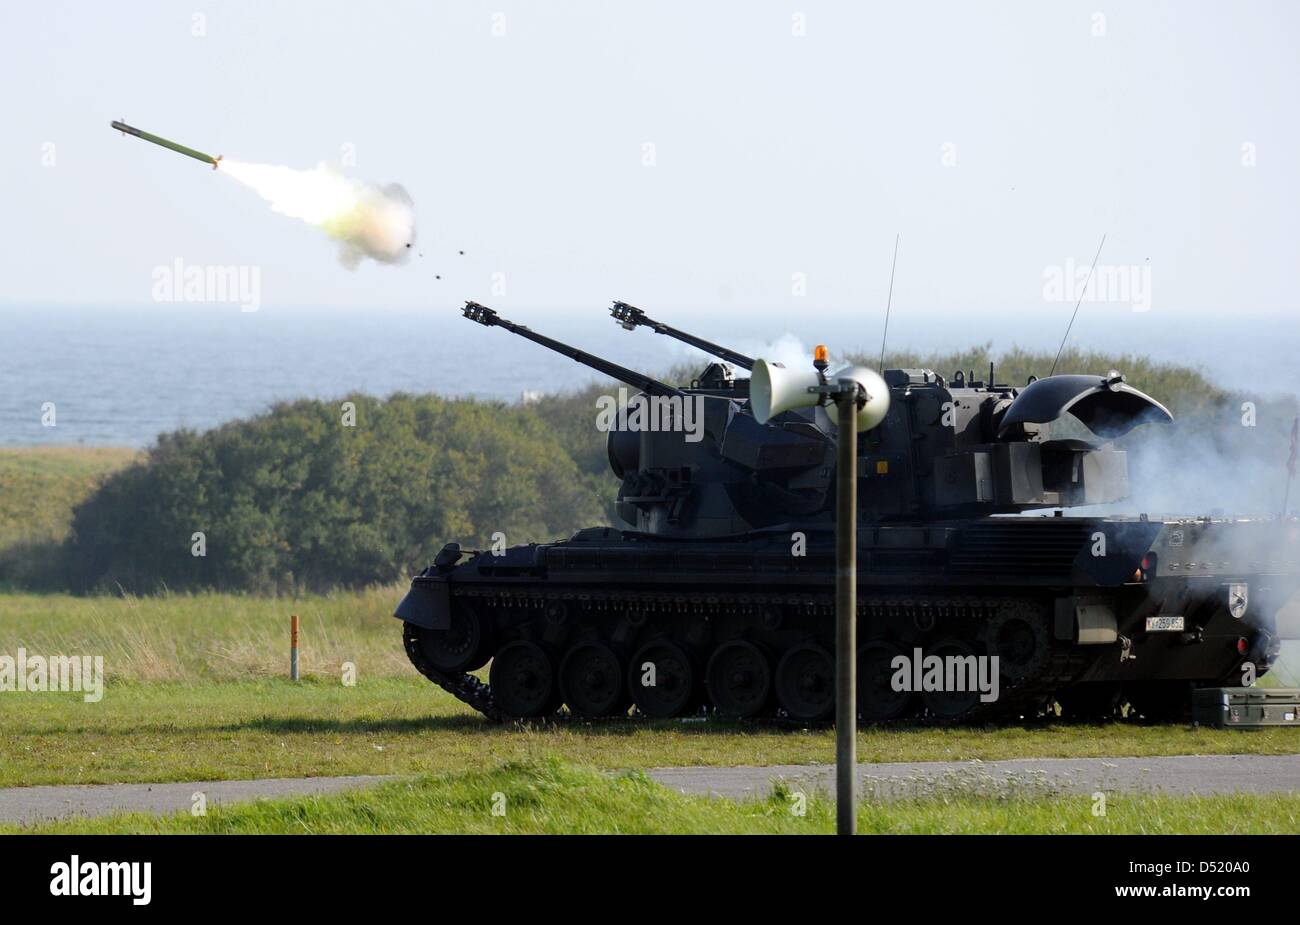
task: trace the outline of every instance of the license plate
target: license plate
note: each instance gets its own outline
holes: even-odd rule
[[[1185,618],[1181,616],[1155,616],[1146,618],[1146,632],[1182,632],[1185,628]]]

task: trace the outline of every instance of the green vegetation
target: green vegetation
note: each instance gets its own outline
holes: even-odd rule
[[[140,592],[187,588],[223,588],[268,592],[353,586],[396,580],[425,566],[448,539],[486,546],[499,530],[511,544],[552,539],[569,533],[575,524],[600,521],[600,505],[540,418],[526,411],[481,403],[399,395],[381,400],[354,394],[355,426],[344,426],[342,402],[302,401],[278,405],[257,418],[229,423],[202,434],[183,431],[161,437],[143,461],[113,475],[75,513],[69,555],[73,588],[80,590],[117,586]],[[205,556],[192,555],[193,533],[204,533]]]
[[[88,496],[108,474],[130,463],[138,454],[133,450],[114,448],[58,447],[0,448],[0,588],[56,588],[64,586],[62,546],[68,534],[74,507]]]
[[[28,829],[1,827],[6,832],[77,833],[337,834],[350,833],[561,834],[826,834],[834,831],[834,804],[816,794],[809,795],[802,816],[792,794],[780,787],[765,799],[738,801],[681,795],[652,781],[644,772],[602,773],[549,757],[445,776],[425,776],[335,795],[272,800],[210,808],[206,816],[129,814],[45,824]],[[1111,796],[1105,817],[1093,816],[1091,798],[1085,795],[1018,796],[990,799],[970,796],[864,803],[859,811],[859,830],[864,833],[923,834],[1051,833],[1055,834],[1292,833],[1300,826],[1300,796],[1237,795],[1230,797]]]
[[[282,675],[285,671],[290,614],[300,615],[302,631],[302,668],[304,675],[337,677],[340,664],[350,660],[366,678],[414,675],[401,645],[399,624],[391,614],[404,589],[400,584],[355,591],[278,598],[225,593],[166,593],[141,597],[130,595],[0,594],[0,653],[13,653],[19,645],[34,653],[81,653],[102,655],[108,677],[114,681],[195,681],[247,679]]]
[[[1156,362],[1140,354],[1116,354],[1070,349],[1063,353],[1057,366],[1057,373],[1087,373],[1102,374],[1113,368],[1122,372],[1128,383],[1158,399],[1176,415],[1195,414],[1208,409],[1217,409],[1231,397],[1211,381],[1203,370],[1191,367]],[[1014,348],[999,355],[991,353],[991,344],[987,343],[956,352],[936,353],[899,352],[886,355],[886,368],[929,368],[950,379],[956,370],[973,371],[977,379],[986,379],[990,360],[996,361],[996,379],[1001,383],[1023,387],[1031,374],[1041,378],[1049,374],[1055,357],[1053,353],[1041,353]],[[852,361],[875,367],[879,359],[878,355],[850,354]]]

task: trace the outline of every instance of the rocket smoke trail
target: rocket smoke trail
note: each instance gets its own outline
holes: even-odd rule
[[[382,187],[342,176],[323,163],[311,170],[296,170],[288,167],[232,161],[194,149],[119,121],[109,123],[115,130],[208,164],[255,190],[277,211],[321,228],[341,245],[340,260],[353,270],[365,256],[384,263],[404,263],[415,240],[415,221],[412,199],[399,184],[390,184]]]
[[[406,261],[415,238],[415,217],[412,199],[400,184],[380,186],[343,176],[323,163],[310,170],[298,170],[283,166],[250,163],[221,159],[217,169],[259,193],[277,212],[317,226],[340,244],[340,261],[353,270],[365,256],[383,263],[400,263]]]

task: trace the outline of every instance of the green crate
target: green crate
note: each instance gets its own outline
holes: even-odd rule
[[[1254,728],[1270,726],[1300,726],[1300,689],[1227,687],[1201,689],[1194,692],[1192,716],[1194,724],[1223,728]]]

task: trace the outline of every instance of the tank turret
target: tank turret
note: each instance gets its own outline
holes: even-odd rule
[[[1064,375],[1032,380],[1023,388],[995,384],[992,364],[986,383],[959,371],[949,380],[927,369],[886,370],[883,375],[891,393],[890,412],[880,427],[859,435],[859,517],[868,521],[897,516],[952,513],[1010,514],[1041,508],[1107,503],[1127,497],[1127,462],[1124,452],[1078,439],[1052,439],[1050,424],[1068,413],[1107,440],[1148,421],[1172,421],[1170,413],[1158,402],[1130,386],[1113,370],[1107,377]],[[641,309],[615,301],[610,314],[629,331],[644,326],[752,370],[756,360],[649,318]],[[834,440],[833,424],[826,435]]]

